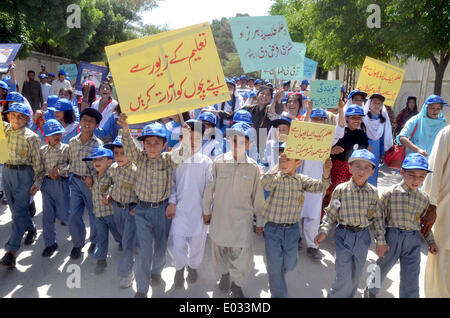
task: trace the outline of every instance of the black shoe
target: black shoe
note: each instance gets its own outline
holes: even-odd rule
[[[374,294],[369,291],[368,287],[366,287],[364,291],[364,298],[376,298],[376,294]]]
[[[122,243],[119,243],[118,248],[119,251],[123,251],[123,248]]]
[[[184,285],[184,267],[181,269],[176,271],[174,278],[174,285],[175,289],[178,289],[183,287]]]
[[[43,251],[41,255],[43,256],[41,257],[48,257],[52,256],[54,252],[55,252],[58,247],[57,243],[54,243],[53,245],[46,247]]]
[[[231,288],[232,296],[235,298],[245,298],[245,297],[242,291],[241,287],[237,286],[233,281],[231,284]]]
[[[309,248],[308,246],[307,251],[307,256],[313,260],[316,261],[321,260],[322,258],[319,253],[319,252],[318,248]]]
[[[6,196],[6,194],[5,194],[2,199],[1,201],[2,205],[7,205],[8,204]]]
[[[89,254],[93,254],[95,250],[96,245],[95,243],[91,243],[89,247],[88,252]]]
[[[147,298],[147,295],[143,293],[139,292],[137,292],[134,297],[135,298]]]
[[[218,285],[220,290],[224,292],[228,292],[230,289],[230,274],[228,273],[223,275],[222,275]]]
[[[61,221],[61,223],[60,221],[61,226],[67,226],[67,224]]]
[[[0,201],[4,196],[4,192],[0,190]]]
[[[106,267],[107,267],[107,263],[106,260],[99,260],[98,259],[97,264],[94,271],[95,271],[95,275],[96,273],[97,275],[103,273]]]
[[[188,266],[187,267],[188,274],[187,277],[187,281],[190,283],[195,283],[198,277],[197,272],[197,270],[192,268]]]
[[[162,280],[161,275],[159,274],[151,274],[151,278],[150,285],[152,286],[156,286],[160,284],[161,284]]]
[[[33,230],[28,230],[28,232],[26,236],[24,241],[24,245],[30,245],[35,241],[37,234],[37,233],[36,229],[31,229]]]
[[[16,258],[11,252],[7,252],[0,261],[1,264],[8,267],[9,268],[14,268],[16,264]]]
[[[36,208],[34,200],[30,203],[29,208],[29,212],[31,217],[34,217],[36,213]]]
[[[73,247],[72,252],[71,250],[70,258],[72,259],[76,259],[80,258],[81,254],[81,247]]]

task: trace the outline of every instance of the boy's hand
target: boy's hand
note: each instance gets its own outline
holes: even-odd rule
[[[203,218],[204,222],[205,225],[209,225],[210,223],[211,218],[211,214],[209,215],[207,215],[203,214]]]
[[[112,200],[111,196],[109,194],[105,196],[102,201],[102,204],[106,206],[109,205],[109,204]]]
[[[60,175],[59,172],[59,168],[56,166],[50,171],[49,176],[52,180],[56,180],[58,179]]]
[[[132,216],[135,216],[135,208],[133,208],[130,212],[131,217]]]
[[[166,209],[166,216],[168,219],[172,219],[175,216],[176,212],[176,205],[172,203],[169,203]]]
[[[262,236],[263,232],[263,227],[256,227],[256,231],[255,231],[257,236]]]
[[[335,146],[331,149],[331,153],[332,155],[339,154],[345,151],[344,148],[343,148],[339,146]]]
[[[123,129],[123,131],[129,132],[129,129],[127,121],[127,117],[128,117],[125,113],[121,113],[118,118],[117,122]]]
[[[315,237],[314,242],[316,245],[320,245],[326,238],[328,236],[324,233],[322,232],[320,233]]]
[[[323,166],[323,176],[325,179],[329,178],[332,167],[333,166],[331,158],[328,158],[325,162]]]
[[[38,186],[37,185],[33,185],[30,189],[30,195],[33,196],[37,193],[38,189]]]
[[[438,248],[436,244],[437,243],[433,243],[429,244],[429,249],[428,249],[431,254],[436,255],[438,254]]]
[[[384,258],[384,254],[389,250],[389,246],[387,245],[377,245],[376,248],[376,253],[380,258]]]
[[[88,188],[91,188],[93,184],[93,178],[91,177],[83,177],[83,179],[85,183]]]

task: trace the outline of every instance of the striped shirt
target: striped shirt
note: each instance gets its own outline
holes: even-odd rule
[[[43,179],[50,174],[51,170],[56,166],[58,167],[60,176],[66,178],[69,176],[69,145],[62,143],[60,143],[54,147],[53,147],[48,144],[41,147],[40,150],[41,159],[43,163],[44,169],[39,177],[39,184],[42,184]]]
[[[333,223],[356,227],[364,228],[369,227],[376,239],[377,245],[386,245],[385,236],[385,230],[383,224],[383,216],[380,201],[377,193],[377,189],[367,182],[363,187],[359,187],[352,180],[338,185],[332,195],[329,206],[325,210],[325,215],[319,231],[327,235]]]
[[[111,203],[105,206],[102,202],[104,198],[108,195],[108,192],[113,182],[111,175],[108,169],[100,179],[96,172],[93,177],[94,182],[92,188],[91,187],[92,195],[93,207],[93,211],[96,217],[105,217],[114,214],[114,210]]]
[[[163,201],[169,198],[171,193],[172,173],[176,165],[171,158],[171,154],[167,152],[161,153],[161,155],[156,158],[152,159],[147,156],[146,152],[137,145],[135,140],[131,136],[129,132],[123,132],[122,138],[122,142],[125,154],[137,167],[137,175],[135,183],[135,191],[139,200],[146,202],[151,202],[155,203]]]
[[[18,165],[25,165],[32,166],[34,173],[34,185],[40,186],[38,178],[44,168],[42,162],[40,155],[40,146],[41,142],[38,135],[26,127],[17,130],[13,130],[11,124],[4,122],[3,126],[8,147],[9,157],[5,164]]]
[[[330,183],[330,178],[326,179],[318,180],[312,178],[301,174],[295,174],[291,176],[280,171],[275,174],[266,174],[261,178],[261,182],[265,190],[270,192],[269,196],[265,202],[264,208],[262,213],[266,222],[271,222],[280,224],[285,223],[291,224],[299,221],[302,208],[305,196],[305,192],[309,192],[318,193],[326,191]]]
[[[383,212],[384,222],[385,226],[388,227],[398,228],[402,230],[421,231],[421,218],[426,214],[430,201],[428,195],[419,189],[414,191],[408,188],[403,180],[401,183],[393,186],[382,194],[381,199],[381,208]],[[434,242],[434,237],[431,232],[425,239],[430,244]]]
[[[135,183],[137,176],[137,170],[136,165],[131,162],[126,165],[121,167],[116,163],[114,163],[110,166],[109,171],[113,181],[113,185],[110,189],[110,194],[113,200],[122,204],[137,203],[137,199],[134,188],[135,188]]]
[[[70,166],[69,173],[81,176],[94,176],[95,172],[92,161],[82,161],[83,158],[91,156],[93,147],[103,145],[102,141],[93,135],[91,139],[87,143],[83,145],[80,138],[81,133],[69,140],[69,154]]]

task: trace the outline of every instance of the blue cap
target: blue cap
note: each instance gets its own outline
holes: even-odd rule
[[[55,74],[52,72],[48,73],[49,76],[51,76],[55,77]]]
[[[241,79],[238,77],[232,77],[234,78],[229,78],[235,81],[236,82],[237,82]]]
[[[424,170],[428,172],[432,172],[433,171],[429,169],[427,158],[422,155],[418,153],[411,153],[406,156],[402,164],[402,168],[406,170]]]
[[[249,111],[243,110],[241,109],[234,114],[233,118],[233,122],[237,123],[242,122],[252,125],[253,124],[252,120],[252,116]]]
[[[106,157],[110,159],[113,159],[113,152],[109,149],[108,149],[103,146],[99,146],[97,147],[93,147],[92,150],[91,156],[89,157],[82,158],[82,161],[91,161],[96,158],[101,158]]]
[[[67,72],[66,74],[65,70],[62,69],[58,71],[58,75],[67,75]]]
[[[240,78],[240,80],[247,80],[247,76],[246,75],[242,75]]]
[[[257,96],[257,92],[254,91],[250,92],[249,97],[249,98],[256,97]]]
[[[231,127],[231,129],[227,129],[227,135],[231,136],[235,135],[239,135],[247,137],[252,141],[254,140],[254,136],[252,127],[248,124],[244,122],[238,122]]]
[[[245,91],[243,91],[239,94],[245,99],[249,97],[249,93]]]
[[[48,108],[49,109],[51,108],[52,111],[68,111],[73,110],[73,106],[71,102],[68,99],[64,98],[58,98],[56,102],[53,107]]]
[[[231,84],[235,86],[236,86],[236,81],[232,78],[226,78],[226,82],[227,84]]]
[[[31,116],[31,111],[29,107],[23,103],[14,102],[9,106],[8,110],[4,111],[4,113],[13,112],[21,113],[22,114],[29,117]]]
[[[327,118],[326,111],[322,109],[312,109],[311,113],[310,118]]]
[[[40,74],[39,78],[40,76],[40,80],[41,79],[47,78],[47,75],[45,74]]]
[[[369,99],[378,98],[382,100],[383,103],[385,101],[385,97],[381,94],[379,93],[375,93],[371,95],[370,94]]]
[[[209,112],[204,112],[199,115],[198,120],[205,121],[210,123],[216,126],[216,117],[213,113]]]
[[[60,98],[56,95],[49,95],[47,99],[47,104],[48,108],[53,108],[58,100]]]
[[[309,85],[309,81],[305,79],[306,80],[302,80],[301,84]]]
[[[355,104],[353,104],[349,106],[345,113],[345,115],[346,117],[351,116],[365,116],[363,108]]]
[[[425,104],[431,104],[436,103],[443,104],[443,106],[448,106],[448,105],[442,97],[438,95],[434,95],[435,94],[428,96],[428,97],[425,102]]]
[[[250,81],[254,81],[256,80],[252,77],[251,77],[247,80]]]
[[[51,136],[57,134],[61,134],[65,132],[65,130],[61,123],[58,120],[54,119],[50,119],[48,120],[47,120],[43,127],[43,132],[45,136]]]
[[[43,64],[40,66],[45,68],[47,66]]]
[[[167,138],[167,132],[166,127],[161,124],[156,122],[146,125],[143,129],[141,136],[138,137],[138,140],[143,141],[146,137],[153,136],[164,138]]]
[[[24,103],[24,99],[23,95],[18,92],[12,91],[14,92],[9,92],[6,97],[6,101],[10,101],[20,103]]]
[[[344,85],[341,84],[341,92],[343,92],[344,94],[345,90]]]
[[[70,77],[68,76],[66,76],[66,80],[71,81]]]
[[[271,82],[267,82],[266,84],[265,82],[265,85],[273,88],[273,84]]]
[[[1,80],[0,81],[0,88],[2,89],[9,90],[9,85],[5,82]]]
[[[292,121],[291,118],[285,116],[281,116],[279,119],[273,120],[271,121],[271,125],[276,128],[280,125],[283,124],[289,125],[290,126]]]
[[[104,147],[105,148],[112,150],[115,148],[113,147],[123,147],[122,142],[122,137],[118,135],[112,143],[105,144]]]
[[[366,98],[368,94],[360,90],[353,90],[349,93],[348,98],[349,99],[351,99],[354,95],[358,95],[362,96],[363,100],[364,99]]]
[[[283,81],[282,86],[285,86],[290,84],[291,83],[290,79],[289,81]]]
[[[375,157],[373,153],[366,149],[356,149],[358,150],[354,150],[348,161],[350,163],[357,160],[362,160],[366,161],[370,163],[375,167],[377,164],[376,158]]]
[[[254,83],[254,85],[261,84],[264,82],[260,79],[256,79]]]

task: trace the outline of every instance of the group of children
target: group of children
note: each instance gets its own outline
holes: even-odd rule
[[[157,122],[146,125],[137,140],[131,136],[126,114],[119,114],[116,123],[122,127],[122,134],[106,145],[93,134],[102,120],[102,114],[94,108],[85,108],[79,115],[80,132],[67,143],[61,142],[65,129],[57,119],[46,120],[43,131],[47,144],[39,148],[40,138],[26,127],[30,115],[29,108],[21,103],[12,103],[7,110],[7,121],[4,125],[10,156],[3,170],[3,181],[12,216],[12,232],[1,263],[13,268],[24,232],[35,227],[29,212],[29,199],[40,189],[43,197],[44,257],[50,257],[58,248],[54,226],[56,218],[68,224],[73,246],[70,257],[77,260],[85,243],[86,231],[83,216],[85,209],[90,217],[89,251],[97,261],[95,273],[100,274],[106,269],[109,231],[123,250],[118,270],[121,288],[128,288],[136,280],[137,292],[135,297],[146,297],[150,285],[161,284],[161,273],[166,261],[166,250],[171,255],[175,269],[174,287],[183,287],[185,269],[188,282],[194,283],[198,276],[197,270],[202,261],[209,224],[214,269],[221,275],[218,288],[237,297],[244,297],[243,289],[253,266],[253,226],[256,221],[256,235],[264,235],[269,286],[272,297],[287,297],[286,273],[297,265],[301,221],[307,242],[309,255],[317,259],[317,249],[326,237],[332,226],[336,226],[336,278],[330,289],[329,297],[353,297],[360,279],[371,240],[370,231],[375,236],[381,281],[399,258],[401,263],[400,297],[418,297],[418,274],[420,267],[420,218],[426,213],[429,202],[428,196],[419,189],[429,171],[426,158],[419,154],[408,155],[402,166],[403,181],[389,190],[379,199],[376,188],[367,181],[378,167],[379,158],[368,150],[367,135],[359,128],[365,115],[362,106],[352,103],[345,109],[341,103],[332,157],[320,164],[288,158],[284,152],[286,144],[278,140],[268,143],[272,156],[278,158],[269,166],[258,165],[250,154],[256,138],[251,118],[244,114],[226,130],[227,146],[218,154],[210,150],[223,147],[219,142],[205,152],[205,145],[213,139],[205,140],[218,121],[213,112],[203,112],[197,119],[189,119],[181,126],[179,143],[167,152],[168,134],[165,126]],[[336,165],[348,168],[348,179],[335,184],[320,227],[320,203],[311,217],[303,208],[305,200],[309,195],[308,204],[320,202],[323,194],[332,185],[333,173],[343,175],[336,169]],[[325,110],[307,108],[306,119],[323,124],[329,117]],[[283,116],[273,121],[273,127],[286,136],[292,119]],[[375,269],[371,276],[373,283],[365,290],[365,297],[375,297],[380,286]],[[369,97],[369,108],[374,118],[382,116],[382,107],[371,105],[378,95]],[[438,253],[431,234],[427,239],[431,253]],[[298,171],[310,171],[307,176]]]

